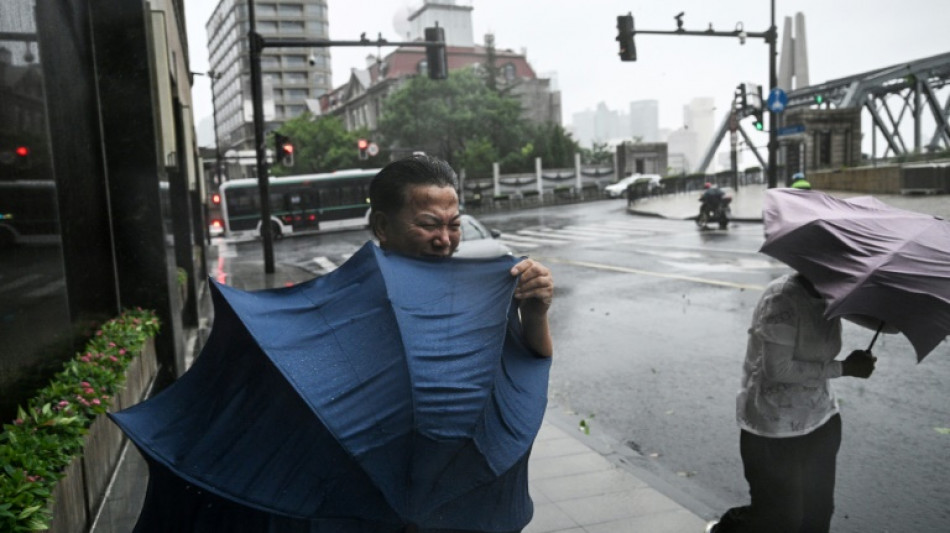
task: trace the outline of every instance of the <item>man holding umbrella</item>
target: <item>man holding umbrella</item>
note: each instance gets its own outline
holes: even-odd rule
[[[741,387],[737,400],[737,420],[740,427],[740,451],[750,491],[751,505],[729,509],[717,523],[707,526],[706,532],[828,532],[833,511],[836,458],[841,439],[841,422],[837,402],[829,380],[844,376],[868,378],[874,370],[875,359],[868,351],[855,350],[843,361],[834,360],[842,348],[840,318],[825,318],[826,302],[808,279],[798,273],[782,276],[769,284],[755,309],[750,329]]]
[[[372,208],[370,219],[371,228],[382,249],[416,257],[450,257],[459,245],[461,235],[459,200],[456,190],[457,180],[455,173],[446,162],[430,156],[417,155],[388,164],[373,180],[370,187],[370,200]],[[520,308],[526,342],[540,355],[549,357],[554,353],[547,318],[547,312],[553,299],[553,279],[549,270],[541,264],[526,258],[511,269],[511,276],[520,276],[514,297],[521,302]]]

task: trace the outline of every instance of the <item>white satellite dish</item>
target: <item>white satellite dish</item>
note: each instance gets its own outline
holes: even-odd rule
[[[396,10],[393,19],[393,26],[400,40],[410,40],[410,35],[413,28],[408,18],[419,9],[408,2]]]

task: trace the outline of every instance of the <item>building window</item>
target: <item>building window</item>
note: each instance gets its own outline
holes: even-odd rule
[[[271,3],[259,3],[255,5],[255,14],[262,16],[276,16],[277,12],[277,8],[275,4]]]
[[[316,4],[307,4],[305,7],[305,11],[308,16],[315,16],[318,18],[326,18],[326,8],[324,5]]]
[[[283,58],[284,65],[288,67],[299,67],[307,65],[307,57],[300,55],[285,55]]]
[[[303,114],[307,109],[305,105],[288,105],[284,106],[285,110],[285,115],[283,116],[290,118],[299,116]]]
[[[303,88],[297,88],[293,89],[286,89],[283,96],[285,100],[292,101],[300,101],[305,100],[308,96],[308,90]]]
[[[281,4],[277,9],[279,16],[290,16],[301,17],[304,11],[302,4]]]
[[[307,84],[307,74],[302,72],[285,72],[283,75],[283,79],[284,83],[291,84]]]
[[[511,63],[506,63],[503,68],[503,74],[504,78],[507,82],[511,82],[515,80],[516,74],[516,67]]]
[[[303,21],[280,21],[280,31],[283,33],[302,33],[305,27]]]
[[[273,33],[277,33],[277,23],[274,21],[257,21],[256,26],[257,30],[261,32]]]

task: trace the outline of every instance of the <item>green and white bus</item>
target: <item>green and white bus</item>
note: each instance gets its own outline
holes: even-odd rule
[[[311,174],[269,178],[270,221],[274,238],[297,232],[323,230],[350,227],[365,227],[368,223],[369,201],[369,183],[380,169],[352,169],[320,174]],[[261,210],[259,185],[257,179],[239,179],[226,182],[219,188],[223,232],[223,236],[261,235]]]

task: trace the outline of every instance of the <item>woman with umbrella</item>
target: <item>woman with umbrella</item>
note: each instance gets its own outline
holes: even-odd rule
[[[874,370],[875,360],[868,351],[855,350],[843,361],[834,360],[842,346],[840,318],[826,319],[826,301],[803,275],[796,273],[780,277],[769,284],[755,309],[750,329],[740,391],[737,398],[737,420],[740,427],[740,450],[751,499],[751,505],[729,509],[718,523],[708,525],[706,532],[828,532],[833,511],[836,458],[841,439],[841,422],[837,402],[829,380],[844,376],[868,378]]]

